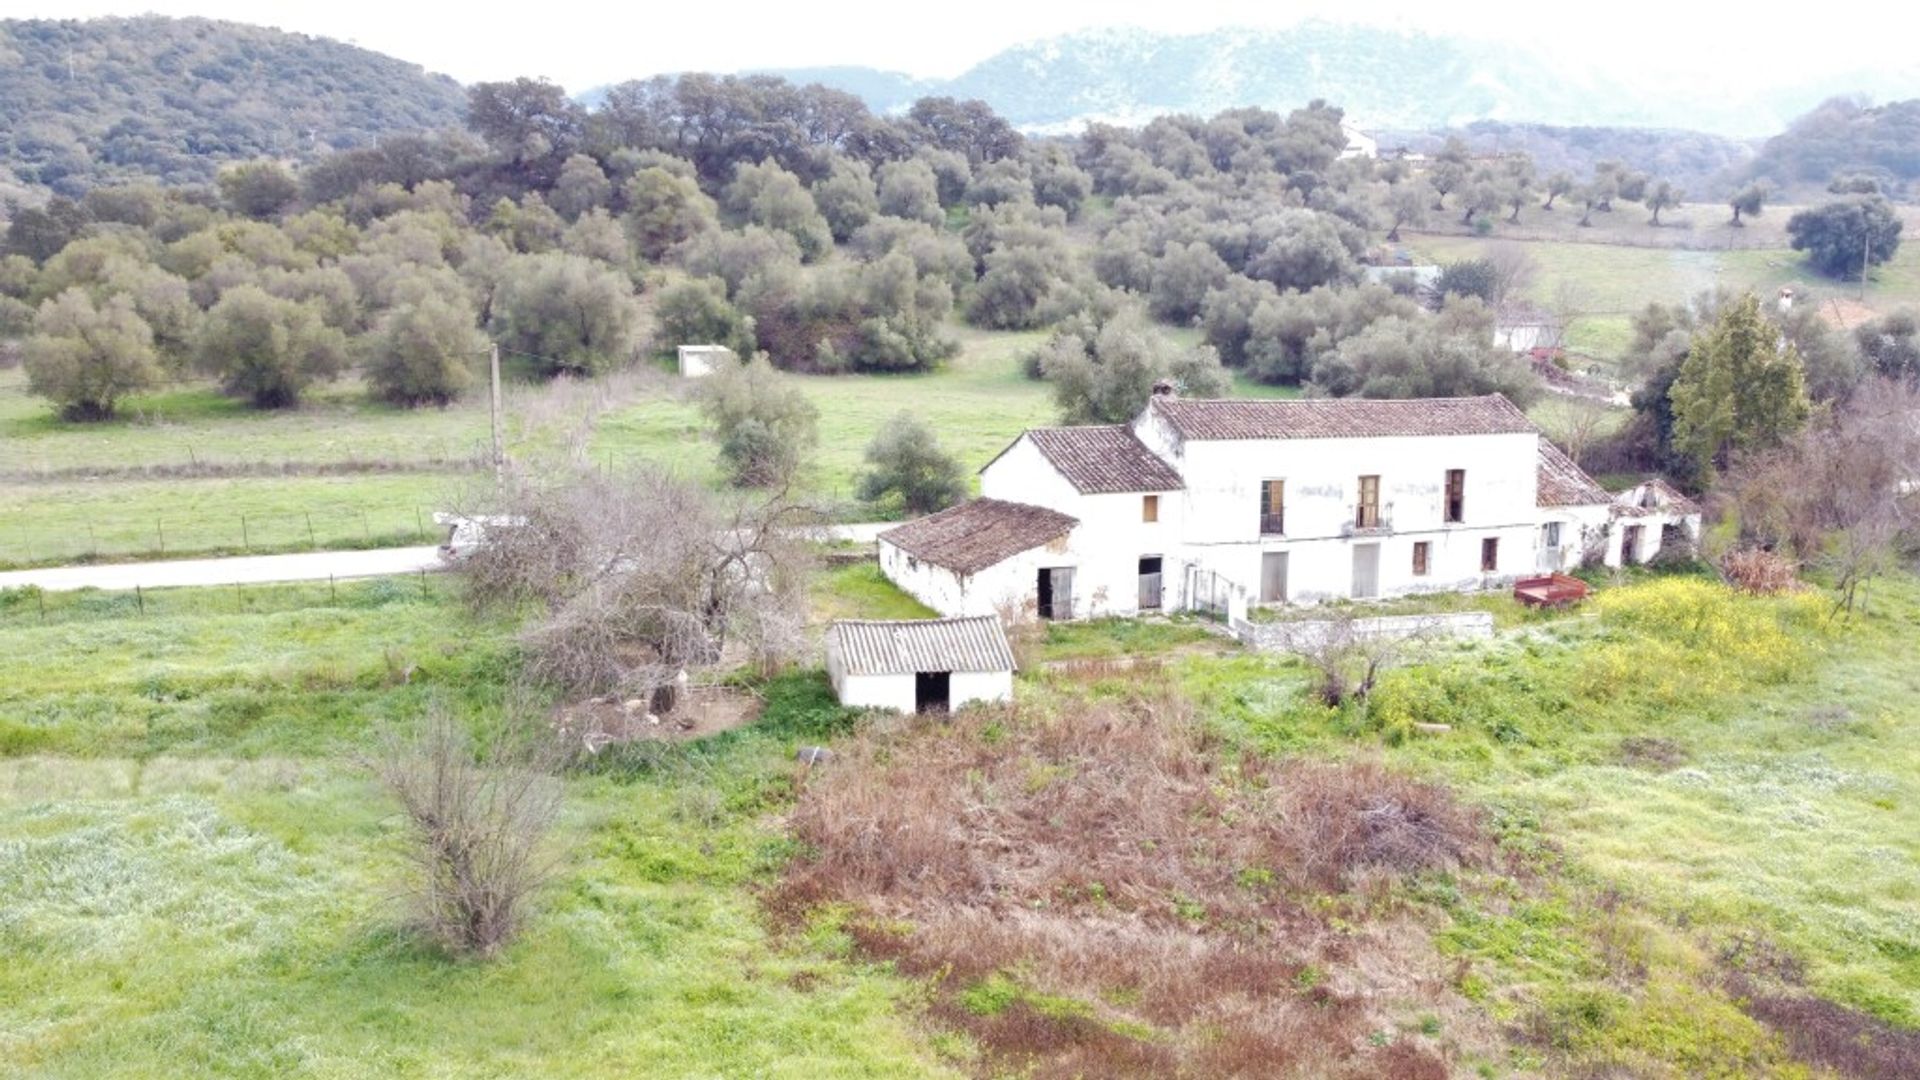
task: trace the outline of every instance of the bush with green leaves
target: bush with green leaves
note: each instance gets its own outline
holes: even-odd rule
[[[775,371],[764,352],[742,363],[726,364],[700,382],[700,405],[732,482],[740,487],[780,487],[792,481],[804,457],[817,442],[818,411],[798,388]]]
[[[1878,194],[1845,198],[1797,212],[1789,220],[1787,227],[1794,250],[1806,251],[1809,262],[1823,274],[1845,280],[1857,280],[1868,268],[1888,262],[1898,250],[1903,224],[1888,200]]]
[[[715,278],[687,278],[668,286],[660,292],[655,310],[659,330],[656,345],[666,351],[688,344],[715,344],[725,346],[740,356],[751,356],[755,348],[753,320],[733,306],[727,299],[724,283]]]
[[[517,257],[503,278],[493,303],[493,329],[500,342],[544,374],[595,374],[617,369],[631,360],[638,345],[639,317],[628,278],[610,268],[575,254],[554,253]]]
[[[342,332],[326,324],[315,306],[277,297],[254,285],[243,285],[227,290],[207,314],[195,338],[194,357],[198,366],[219,379],[226,393],[247,399],[258,408],[279,408],[297,405],[303,392],[315,382],[334,379],[346,366],[348,343]]]
[[[471,384],[488,343],[475,326],[475,313],[463,292],[457,290],[419,288],[381,316],[367,338],[365,371],[371,393],[379,399],[402,406],[445,405],[462,395]]]
[[[676,246],[701,233],[718,228],[718,208],[714,200],[703,192],[692,176],[678,174],[662,166],[650,166],[635,172],[625,185],[626,212],[623,220],[642,257],[657,262]]]
[[[1039,366],[1045,378],[1053,384],[1055,397],[1065,423],[1118,423],[1132,419],[1146,404],[1156,384],[1167,380],[1183,395],[1204,398],[1224,396],[1231,381],[1211,346],[1185,349],[1170,340],[1135,307],[1125,307],[1096,325],[1085,315],[1056,336],[1042,352]]]
[[[31,392],[52,401],[66,419],[97,420],[112,418],[119,398],[157,385],[163,377],[150,327],[139,317],[131,297],[117,293],[96,304],[89,292],[76,286],[45,302],[33,319],[33,335],[26,340],[24,362]]]
[[[822,215],[813,197],[795,175],[768,159],[756,165],[743,163],[736,168],[733,181],[725,188],[724,203],[729,212],[748,222],[792,237],[806,261],[818,260],[833,248],[833,234],[828,222]]]
[[[909,514],[924,514],[948,507],[966,498],[967,483],[958,461],[940,446],[936,432],[912,413],[903,411],[891,418],[866,448],[864,458],[869,467],[859,480],[858,497],[871,503],[896,502]]]

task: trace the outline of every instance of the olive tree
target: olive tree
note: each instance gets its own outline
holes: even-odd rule
[[[775,487],[791,481],[805,455],[817,441],[818,411],[796,385],[783,380],[762,352],[744,363],[725,365],[700,383],[700,404],[733,483],[745,487]]]
[[[33,334],[26,340],[24,362],[31,392],[54,403],[66,419],[96,420],[112,418],[119,397],[157,385],[162,377],[151,330],[139,316],[130,297],[118,293],[97,304],[86,290],[74,287],[43,303],[33,320]]]
[[[716,344],[725,346],[741,356],[750,356],[756,346],[752,318],[742,313],[728,301],[725,284],[715,277],[685,278],[660,291],[655,312],[659,325],[659,341],[667,349],[683,344]]]
[[[334,379],[346,365],[348,342],[340,331],[327,325],[314,306],[274,296],[255,285],[241,285],[227,291],[206,315],[195,338],[194,355],[197,365],[218,378],[229,395],[246,398],[259,409],[296,406],[302,393],[315,382]]]
[[[907,513],[926,514],[957,503],[966,496],[967,486],[959,462],[941,446],[933,429],[909,412],[903,411],[891,418],[866,448],[864,457],[869,469],[860,477],[858,497],[871,503],[897,497]]]
[[[544,374],[597,374],[617,368],[632,358],[637,344],[639,317],[629,283],[625,275],[586,258],[569,254],[553,253],[518,257],[504,278],[494,302],[493,330],[504,345],[528,359]]]
[[[627,182],[625,192],[627,208],[624,220],[629,233],[642,256],[650,261],[658,261],[677,245],[700,233],[717,227],[717,204],[703,192],[692,177],[680,175],[662,166],[650,166],[635,173]]]
[[[366,376],[374,396],[405,407],[426,404],[443,405],[460,396],[470,385],[477,360],[486,347],[486,341],[476,327],[474,310],[462,291],[428,288],[419,290],[379,317],[366,341]]]

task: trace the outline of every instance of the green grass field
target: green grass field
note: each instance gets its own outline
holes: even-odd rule
[[[129,595],[0,595],[0,649],[35,660],[0,673],[0,1072],[53,1076],[272,1075],[660,1075],[883,1076],[940,1074],[966,1050],[920,1022],[921,988],[851,959],[837,933],[774,934],[756,898],[792,851],[779,830],[794,747],[849,730],[817,671],[765,683],[766,715],[750,728],[570,775],[558,866],[526,935],[491,963],[452,962],[406,934],[394,895],[401,876],[395,818],[354,758],[380,725],[413,721],[437,698],[481,724],[496,716],[512,659],[511,626],[468,616],[442,581],[150,592],[144,614]],[[1517,866],[1516,876],[1418,882],[1407,900],[1439,913],[1433,941],[1457,961],[1455,988],[1499,1026],[1539,1031],[1482,1075],[1539,1075],[1578,1064],[1649,1076],[1799,1074],[1782,1063],[1780,1044],[1717,986],[1732,959],[1757,949],[1798,963],[1812,992],[1903,1026],[1920,1026],[1920,756],[1916,755],[1920,581],[1902,576],[1875,589],[1865,615],[1827,625],[1822,601],[1706,600],[1692,579],[1655,579],[1611,590],[1584,613],[1503,617],[1497,642],[1445,647],[1389,674],[1366,716],[1308,704],[1298,662],[1241,654],[1190,623],[1101,622],[1055,628],[1037,643],[1041,659],[1093,661],[1088,673],[1037,666],[1021,677],[1021,693],[1036,709],[1171,682],[1191,693],[1222,737],[1221,753],[1366,754],[1449,782],[1480,808]],[[816,590],[816,618],[921,614],[864,562],[827,571]],[[1098,666],[1127,655],[1158,661],[1142,669]],[[1413,721],[1451,724],[1446,735],[1412,732]]]
[[[882,972],[848,963],[833,942],[772,938],[753,893],[785,852],[772,822],[794,743],[821,740],[845,723],[817,674],[772,684],[762,724],[637,766],[574,775],[557,841],[560,863],[529,933],[493,963],[452,962],[404,934],[394,896],[402,875],[392,809],[352,758],[376,724],[414,719],[436,695],[479,719],[498,705],[506,627],[470,623],[439,586],[367,585],[152,593],[144,617],[124,598],[82,593],[51,598],[46,615],[15,593],[0,604],[0,641],[17,657],[0,686],[0,1073],[59,1077],[218,1075],[333,1076],[937,1076],[943,1067],[909,1023],[913,989]]]
[[[368,402],[356,386],[331,387],[294,412],[263,414],[240,407],[203,387],[129,399],[119,420],[98,426],[62,423],[26,392],[23,374],[0,371],[0,564],[46,563],[93,557],[284,550],[417,541],[431,534],[431,513],[458,503],[467,486],[483,480],[488,428],[485,404],[473,400],[444,409],[398,410]],[[929,422],[970,473],[985,464],[1024,428],[1054,422],[1057,414],[1047,387],[1022,376],[1020,360],[1044,339],[1043,333],[998,333],[959,328],[963,352],[937,373],[905,376],[791,376],[821,409],[820,443],[803,481],[804,493],[851,504],[866,445],[892,415],[908,409]],[[683,383],[642,373],[613,386],[510,387],[506,405],[509,452],[520,456],[563,451],[614,466],[644,458],[699,481],[719,482],[715,453]],[[244,475],[192,475],[215,467],[244,470]]]
[[[1567,348],[1610,363],[1622,356],[1630,341],[1630,317],[1650,302],[1681,303],[1716,285],[1755,290],[1770,299],[1781,285],[1793,285],[1804,303],[1823,303],[1835,299],[1852,302],[1859,287],[1825,279],[1806,266],[1802,257],[1782,244],[1776,248],[1729,250],[1686,250],[1557,239],[1519,242],[1539,267],[1524,295],[1549,309],[1583,312],[1568,324]],[[1887,264],[1874,270],[1864,301],[1873,310],[1884,311],[1920,303],[1920,245],[1909,243]],[[1446,262],[1475,257],[1503,237],[1412,235],[1407,243],[1423,259]]]
[[[1389,673],[1367,720],[1299,705],[1304,673],[1292,662],[1245,658],[1189,660],[1185,682],[1210,703],[1233,736],[1267,748],[1327,752],[1360,738],[1381,740],[1388,760],[1443,777],[1491,807],[1516,847],[1565,857],[1571,879],[1645,906],[1680,967],[1699,966],[1710,976],[1731,951],[1778,948],[1805,968],[1807,985],[1823,996],[1911,1029],[1920,1022],[1920,755],[1913,747],[1920,720],[1920,677],[1909,661],[1920,634],[1920,581],[1905,576],[1880,586],[1867,613],[1829,624],[1825,596],[1778,601],[1712,597],[1717,587],[1667,578],[1630,586],[1595,614],[1525,620],[1494,644],[1440,647],[1419,664]],[[1581,982],[1571,974],[1556,983],[1550,964],[1520,963],[1561,992]],[[1407,726],[1416,721],[1450,725],[1446,734],[1421,734]],[[1482,955],[1495,969],[1521,958]],[[1631,994],[1614,1003],[1627,1016]]]

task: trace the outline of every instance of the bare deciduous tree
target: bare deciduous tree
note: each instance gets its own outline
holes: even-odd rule
[[[374,774],[400,804],[406,823],[406,854],[416,874],[407,889],[421,930],[454,952],[487,956],[508,942],[523,922],[531,896],[548,877],[551,865],[544,852],[544,840],[558,814],[562,797],[552,752],[539,744],[508,749],[504,742],[479,753],[464,727],[445,708],[435,705],[417,731],[389,730],[367,761]]]
[[[550,479],[518,478],[484,516],[486,539],[460,564],[469,597],[477,606],[509,609],[535,602],[543,611],[522,633],[531,676],[572,693],[644,696],[672,683],[680,672],[713,667],[727,654],[770,670],[801,649],[807,563],[801,532],[807,515],[783,497],[727,499],[648,466],[619,472],[572,471]]]
[[[1314,672],[1313,693],[1328,707],[1338,707],[1349,702],[1364,707],[1382,672],[1397,663],[1410,650],[1437,630],[1432,619],[1417,619],[1409,625],[1391,628],[1367,624],[1364,614],[1343,606],[1335,606],[1309,620],[1290,626],[1284,647],[1302,658]]]
[[[1826,571],[1837,593],[1835,610],[1852,611],[1865,586],[1894,567],[1902,549],[1920,529],[1920,390],[1897,381],[1869,381],[1830,422],[1813,425],[1779,448],[1742,457],[1728,478],[1728,491],[1739,520],[1742,539],[1778,551],[1790,552],[1802,565]]]

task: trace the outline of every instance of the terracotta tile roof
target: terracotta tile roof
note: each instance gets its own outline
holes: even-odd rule
[[[1585,506],[1606,505],[1613,503],[1615,499],[1547,438],[1542,437],[1539,442],[1537,505],[1543,507]]]
[[[827,649],[839,658],[847,674],[854,675],[911,674],[921,672],[990,672],[1014,670],[1016,663],[1003,629],[997,617],[983,617],[896,621],[838,621],[828,629]]]
[[[1616,499],[1616,512],[1623,516],[1643,516],[1654,513],[1665,513],[1679,515],[1693,515],[1701,512],[1700,506],[1661,477],[1652,477]]]
[[[1523,413],[1500,393],[1475,397],[1412,399],[1379,399],[1345,398],[1277,400],[1248,399],[1198,400],[1156,397],[1149,405],[1185,438],[1200,440],[1287,439],[1465,435],[1531,433],[1538,430]]]
[[[980,498],[901,525],[880,533],[878,539],[897,547],[920,560],[967,576],[1063,536],[1079,523],[1075,518],[1052,510],[1028,504]]]
[[[1172,466],[1149,450],[1125,424],[1033,429],[1024,434],[1069,482],[1083,494],[1172,491],[1183,488],[1182,479]]]

